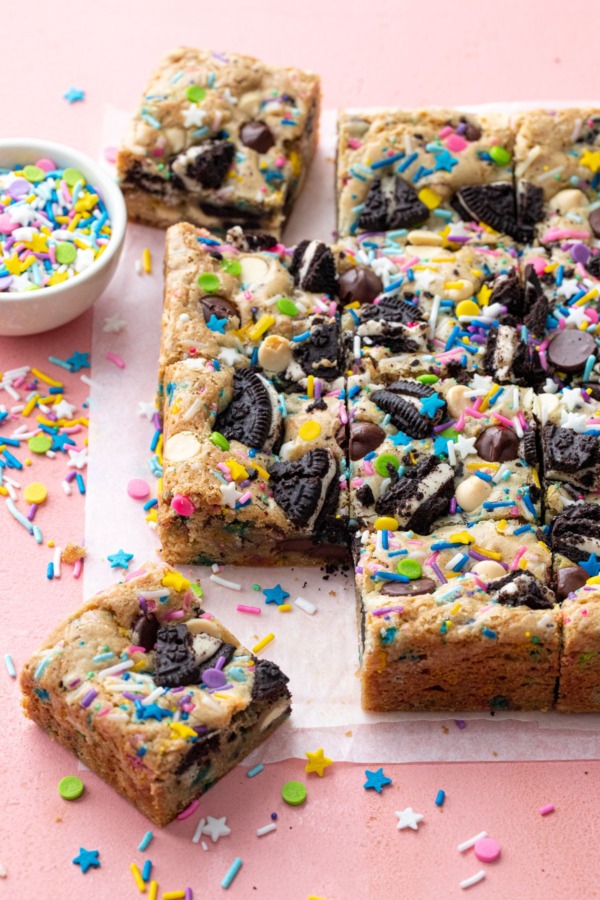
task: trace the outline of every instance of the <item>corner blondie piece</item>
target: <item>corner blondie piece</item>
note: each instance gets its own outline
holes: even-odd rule
[[[357,567],[356,584],[361,643],[361,680],[363,708],[370,710],[450,710],[550,709],[553,704],[560,652],[560,612],[550,587],[551,554],[547,547],[537,541],[532,528],[515,523],[484,521],[467,528],[448,526],[427,537],[408,532],[364,532],[357,544]]]
[[[319,77],[300,69],[272,67],[251,57],[182,47],[164,57],[151,78],[121,146],[116,165],[131,220],[163,228],[183,220],[221,231],[239,224],[278,236],[303,184],[316,145],[320,99]]]
[[[338,198],[338,229],[341,236],[363,232],[392,232],[398,242],[458,247],[466,243],[496,243],[500,241],[525,240],[529,232],[525,224],[518,221],[512,173],[512,134],[507,117],[500,115],[478,116],[454,110],[433,108],[418,110],[388,110],[367,113],[340,111],[338,122],[337,192]]]
[[[561,655],[559,685],[556,709],[561,712],[581,713],[600,712],[600,592],[597,585],[579,588],[563,602],[561,610],[563,639]]]
[[[275,664],[255,657],[216,619],[202,610],[200,589],[171,568],[149,563],[122,582],[98,594],[61,624],[25,665],[21,678],[25,713],[98,774],[157,825],[163,827],[263,741],[285,720],[291,711],[287,679]]]

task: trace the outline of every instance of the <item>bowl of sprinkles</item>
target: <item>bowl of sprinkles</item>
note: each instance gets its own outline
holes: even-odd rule
[[[82,153],[59,143],[29,139],[1,139],[0,144],[0,335],[13,336],[36,334],[61,326],[82,314],[103,292],[115,271],[124,241],[126,213],[121,191],[110,175]]]

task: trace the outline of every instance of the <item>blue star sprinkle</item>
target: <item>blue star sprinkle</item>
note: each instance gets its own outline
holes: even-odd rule
[[[207,322],[207,326],[211,331],[220,333],[225,335],[225,331],[228,320],[226,317],[221,319],[217,318],[213,313],[210,318]]]
[[[412,439],[407,435],[400,431],[395,435],[388,435],[388,441],[396,447],[401,446],[405,446],[411,443]]]
[[[263,592],[265,596],[265,604],[274,603],[281,606],[290,595],[290,594],[283,589],[279,583],[272,588],[264,588]]]
[[[100,868],[100,862],[98,858],[99,854],[99,850],[88,850],[80,847],[79,855],[72,860],[73,863],[81,867],[81,871],[85,874],[90,867]]]
[[[447,447],[448,443],[448,438],[444,437],[440,435],[436,439],[434,443],[434,454],[439,456],[442,455],[448,455],[448,451]]]
[[[75,350],[71,357],[67,358],[66,361],[70,368],[71,372],[76,372],[83,368],[90,368],[89,354],[88,352],[82,353]]]
[[[445,401],[439,397],[437,393],[434,392],[433,394],[421,400],[421,413],[432,419],[435,417],[437,410],[445,406]]]
[[[586,562],[580,562],[579,565],[587,572],[589,577],[597,576],[600,572],[600,562],[597,558],[595,553],[591,553]]]
[[[61,434],[57,433],[52,435],[52,441],[53,441],[51,449],[53,451],[61,451],[66,454],[66,445],[70,445],[75,446],[75,442],[70,438],[68,434]]]
[[[160,707],[157,703],[153,703],[144,705],[140,701],[136,701],[135,704],[137,719],[142,720],[153,718],[160,722],[164,718],[173,716],[173,712]]]
[[[118,568],[128,569],[129,563],[133,558],[134,554],[127,553],[121,549],[117,553],[109,555],[107,558],[112,568],[120,567]]]
[[[383,768],[380,768],[375,771],[365,770],[365,774],[367,779],[363,786],[366,789],[374,789],[378,794],[382,793],[383,787],[392,783],[392,779],[384,775]]]
[[[454,166],[458,165],[458,160],[451,155],[446,149],[436,155],[434,171],[438,171],[443,170],[451,173]]]
[[[70,104],[83,101],[85,98],[85,91],[71,87],[62,97],[70,103]]]

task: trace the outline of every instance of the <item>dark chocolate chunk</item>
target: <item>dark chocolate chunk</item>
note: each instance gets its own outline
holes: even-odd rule
[[[588,332],[577,329],[564,329],[553,338],[548,348],[548,361],[559,370],[568,373],[581,372],[585,367],[588,357],[595,354],[597,348],[594,336]]]
[[[290,680],[276,664],[268,660],[262,659],[255,659],[255,665],[254,680],[251,694],[252,700],[259,701],[268,701],[276,699],[280,695],[285,696],[289,696],[289,692],[286,686]]]
[[[460,121],[464,123],[464,127],[461,132],[462,136],[469,142],[473,142],[477,141],[481,138],[482,134],[480,127],[462,117]]]
[[[205,189],[216,189],[220,187],[233,161],[235,153],[234,144],[226,140],[218,139],[214,140],[208,140],[193,148],[194,153],[186,152],[185,176],[200,183]]]
[[[507,234],[518,240],[525,240],[524,231],[520,226],[517,220],[517,208],[512,184],[505,182],[492,183],[494,184],[468,185],[460,188],[454,195],[451,201],[451,205],[464,221],[482,222],[498,232]]]
[[[435,591],[437,586],[433,580],[428,578],[420,578],[407,582],[385,581],[380,594],[392,596],[400,596],[409,597],[432,593]]]
[[[589,259],[585,267],[587,271],[591,275],[596,278],[600,278],[600,252],[593,256]]]
[[[422,439],[432,434],[434,428],[443,420],[446,410],[446,404],[437,409],[433,418],[422,414],[418,401],[429,397],[437,393],[434,388],[416,381],[400,380],[391,384],[388,388],[376,391],[369,398],[379,407],[390,415],[392,423],[399,429],[415,439]],[[416,404],[405,398],[416,398]]]
[[[310,451],[298,460],[279,462],[272,465],[269,471],[271,479],[270,484],[275,501],[283,510],[292,523],[299,527],[305,527],[310,523],[314,526],[325,505],[326,496],[334,485],[338,484],[336,460],[331,452],[322,448],[318,448]]]
[[[596,208],[590,213],[589,218],[589,226],[595,238],[600,238],[600,208]]]
[[[218,319],[237,317],[239,318],[239,312],[235,304],[231,300],[215,295],[208,295],[201,298],[200,302],[205,322],[209,321],[213,315]]]
[[[192,636],[184,623],[170,626],[160,626],[157,633],[154,679],[157,685],[171,687],[199,683],[200,677],[199,663],[192,647]]]
[[[564,600],[571,593],[576,591],[585,585],[589,576],[586,570],[576,564],[575,566],[566,566],[559,569],[556,575],[556,592],[559,599]]]
[[[370,268],[363,266],[356,266],[341,275],[339,279],[339,294],[341,302],[345,304],[356,302],[363,304],[369,304],[384,290],[382,279]]]
[[[237,440],[251,448],[262,449],[269,438],[273,420],[272,403],[268,388],[263,378],[251,369],[237,369],[234,374],[234,395],[230,405],[216,417],[214,429],[222,434],[229,440]]]
[[[407,470],[403,477],[390,487],[376,502],[375,510],[378,515],[389,515],[397,518],[402,529],[414,530],[418,534],[429,534],[437,519],[447,514],[454,491],[454,471],[446,462],[442,461],[436,456],[430,456],[423,460],[416,466]]]
[[[294,278],[295,284],[303,290],[315,293],[325,293],[332,296],[337,294],[338,288],[338,278],[333,255],[330,248],[325,244],[317,240],[311,241],[305,240],[298,244],[295,249],[289,269]]]
[[[157,618],[152,612],[145,615],[141,615],[134,624],[132,631],[132,644],[135,646],[142,646],[147,653],[153,649],[156,643],[158,631],[160,626]]]
[[[321,316],[315,316],[312,320],[309,330],[311,336],[300,342],[292,344],[293,350],[293,356],[307,375],[326,380],[332,380],[341,376],[344,370],[342,349],[339,340],[339,335],[337,323],[334,319],[329,320]]]
[[[349,436],[349,441],[343,425],[338,429],[339,438],[336,434],[336,438],[341,447],[348,450],[350,460],[354,461],[362,459],[369,453],[377,449],[385,439],[386,433],[380,426],[370,422],[354,421],[349,424],[348,428]],[[344,440],[343,444],[340,440],[340,436]]]
[[[399,176],[390,174],[374,179],[371,184],[358,220],[358,225],[362,230],[371,231],[380,231],[409,228],[425,221],[429,215],[429,211],[426,205],[419,199],[418,194],[414,187]]]
[[[356,492],[356,497],[359,502],[364,506],[368,508],[373,506],[375,502],[375,498],[372,490],[369,485],[361,485]]]
[[[483,431],[477,439],[475,447],[479,457],[489,462],[505,462],[517,459],[519,455],[519,448],[520,440],[513,429],[497,426],[490,426]]]
[[[593,552],[600,558],[600,505],[585,503],[576,503],[554,518],[550,534],[550,542],[553,552],[560,554],[575,563],[586,561]]]
[[[244,124],[240,130],[240,140],[246,146],[260,154],[264,154],[275,144],[275,140],[269,127],[265,122],[258,120],[254,120]]]
[[[554,606],[555,600],[553,592],[548,588],[528,570],[512,571],[501,579],[495,579],[491,584],[490,601],[506,606],[513,607],[526,606],[531,609],[541,610],[550,609]]]

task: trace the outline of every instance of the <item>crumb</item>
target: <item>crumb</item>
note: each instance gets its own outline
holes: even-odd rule
[[[86,552],[85,548],[73,543],[68,543],[61,554],[61,561],[67,564],[71,564],[86,557]]]

